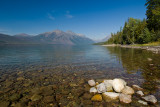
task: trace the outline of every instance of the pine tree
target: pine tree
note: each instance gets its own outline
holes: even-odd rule
[[[147,17],[147,24],[150,31],[153,29],[155,31],[159,31],[160,29],[160,0],[147,0],[146,4],[144,4],[148,7],[146,7],[147,9],[146,13]]]

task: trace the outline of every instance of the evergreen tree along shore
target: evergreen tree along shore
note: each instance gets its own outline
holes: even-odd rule
[[[111,37],[105,42],[101,43],[98,44],[120,44],[124,45],[135,44],[143,44],[158,41],[160,42],[160,0],[147,0],[145,5],[147,9],[146,13],[147,19],[140,20],[140,19],[129,18],[125,23],[123,28],[119,28],[121,29],[119,31],[115,33],[111,33]]]

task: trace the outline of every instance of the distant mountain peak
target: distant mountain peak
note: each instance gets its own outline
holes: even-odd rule
[[[85,37],[85,35],[83,34],[76,34],[81,37]]]
[[[57,34],[65,33],[62,31],[57,29],[57,30],[52,31]]]
[[[70,30],[69,30],[65,32],[68,34],[73,35],[78,35]]]
[[[94,42],[90,39],[86,37],[82,34],[77,34],[69,30],[65,32],[57,29],[57,30],[52,31],[50,32],[42,33],[36,36],[38,37],[35,37],[41,41],[46,42],[53,44],[90,44]]]
[[[85,37],[85,35],[72,32],[73,31],[68,30],[67,32],[66,30],[66,33],[77,36],[84,37]]]

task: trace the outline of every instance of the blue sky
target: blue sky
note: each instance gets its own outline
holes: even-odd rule
[[[0,33],[3,33],[12,35],[20,33],[25,33],[29,34],[34,35],[44,32],[51,31],[57,29],[65,31],[70,30],[76,33],[79,33],[84,34],[88,37],[94,39],[100,39],[110,35],[111,32],[115,32],[120,29],[120,27],[124,25],[124,23],[128,18],[129,17],[137,18],[141,19],[146,18],[145,13],[146,9],[144,5],[146,1],[147,0],[0,0]]]

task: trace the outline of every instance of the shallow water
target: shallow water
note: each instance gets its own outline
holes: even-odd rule
[[[84,46],[74,46],[52,45],[7,45],[5,46],[0,46],[0,101],[4,104],[15,106],[19,105],[24,106],[36,106],[34,105],[43,106],[62,106],[66,105],[71,106],[75,105],[102,106],[107,104],[104,102],[92,102],[84,97],[84,94],[89,92],[89,88],[87,85],[87,80],[94,79],[99,82],[105,79],[123,78],[127,82],[129,86],[135,84],[139,85],[145,89],[147,94],[153,94],[160,102],[160,59],[160,54],[155,54],[149,51],[138,49],[134,49],[115,47],[105,47],[92,45]],[[36,94],[39,100],[33,101],[32,97]],[[115,106],[119,105],[119,103],[110,103],[107,105]],[[132,103],[128,106],[138,106]],[[153,60],[148,60],[149,57]],[[48,99],[52,99],[51,101]]]

